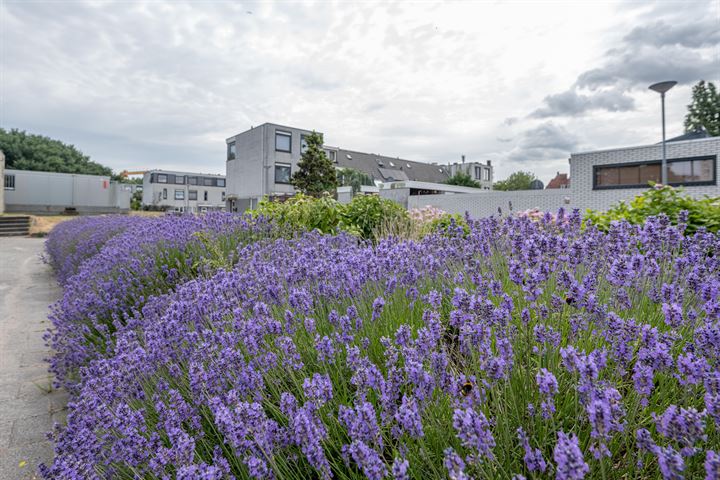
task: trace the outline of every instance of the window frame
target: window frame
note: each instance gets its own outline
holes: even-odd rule
[[[226,179],[224,178],[218,178],[217,181],[217,186],[220,187],[225,188],[226,186]],[[220,184],[222,181],[222,185]]]
[[[227,144],[227,161],[235,160],[237,157],[236,155],[237,151],[236,146],[236,142],[232,141]]]
[[[593,165],[592,172],[592,190],[599,190],[632,189],[643,188],[647,188],[648,184],[604,185],[598,185],[597,180],[598,171],[607,168],[617,168],[648,165],[662,165],[662,160],[652,160],[650,161],[643,161]],[[667,159],[668,168],[671,163],[711,160],[713,164],[712,180],[706,180],[686,182],[668,182],[667,184],[671,186],[705,186],[717,184],[717,155],[702,155],[704,156],[687,157]]]
[[[486,181],[487,182],[491,181],[490,178],[490,170],[491,169],[482,167],[482,181]]]
[[[167,184],[168,182],[168,175],[166,174],[160,174],[158,173],[156,178],[157,182],[158,183],[163,184]],[[161,180],[161,177],[164,177],[164,180]]]
[[[290,185],[292,177],[292,165],[284,163],[276,163],[274,166],[274,183],[284,185]],[[277,174],[279,169],[284,169],[286,168],[289,173],[287,182],[282,181],[278,181],[278,176]]]
[[[204,202],[208,202],[209,194],[208,196],[208,191],[206,190],[204,190],[203,200]]]
[[[203,184],[200,186],[209,187],[215,186],[214,184],[215,182],[213,181],[214,179],[210,177],[202,177],[203,179]]]
[[[174,178],[174,184],[179,185],[185,185],[185,176],[181,175],[175,175]]]
[[[196,190],[188,190],[188,200],[191,201],[197,201],[197,197],[198,191]]]
[[[304,134],[300,134],[300,154],[302,155],[307,149],[307,142],[305,142],[305,149],[303,149],[303,141],[311,135]]]
[[[167,188],[163,188],[162,194],[162,198],[163,200],[167,200],[168,196]]]
[[[182,200],[185,200],[185,190],[183,189],[174,189],[174,200],[178,201]]]
[[[279,152],[288,153],[292,153],[292,132],[276,129],[275,132],[275,151]],[[288,150],[278,148],[278,136],[288,137],[289,141],[288,142]]]
[[[4,174],[4,190],[11,191],[17,190],[16,189],[16,178],[15,174]]]

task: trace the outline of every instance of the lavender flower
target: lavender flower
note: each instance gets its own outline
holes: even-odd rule
[[[556,463],[556,478],[559,480],[582,480],[589,471],[589,466],[584,460],[582,452],[579,447],[578,437],[573,434],[568,435],[561,431],[558,431],[558,441],[554,449],[553,456]]]

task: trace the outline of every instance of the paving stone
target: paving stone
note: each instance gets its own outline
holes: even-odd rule
[[[0,293],[0,480],[38,479],[38,464],[51,462],[53,448],[46,435],[52,428],[54,422],[63,422],[67,414],[66,405],[68,396],[65,392],[49,388],[51,383],[45,358],[50,356],[42,336],[50,324],[47,319],[49,305],[56,301],[61,292],[55,281],[50,268],[37,257],[42,252],[44,240],[18,237],[0,238],[0,277],[2,281]]]

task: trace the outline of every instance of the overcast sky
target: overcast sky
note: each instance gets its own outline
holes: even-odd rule
[[[518,169],[534,171],[545,183],[558,171],[568,171],[569,152],[652,143],[660,140],[660,97],[646,88],[651,82],[673,79],[681,83],[667,95],[668,136],[680,135],[692,85],[701,79],[717,82],[720,77],[720,0],[675,2],[501,1],[436,3],[424,2],[291,2],[265,3],[233,1],[141,2],[0,0],[0,125],[62,139],[117,171],[156,168],[225,173],[225,138],[266,121],[322,131],[329,145],[423,161],[454,162],[464,153],[468,160],[493,160],[497,180]]]

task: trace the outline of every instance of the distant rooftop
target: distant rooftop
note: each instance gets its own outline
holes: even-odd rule
[[[418,181],[436,183],[444,183],[450,176],[446,166],[409,160],[381,155],[354,151],[331,147],[324,147],[336,151],[337,166],[344,168],[350,168],[364,172],[379,182],[406,181]]]
[[[666,140],[666,142],[672,142],[701,139],[710,137],[710,134],[704,130],[694,130],[696,131],[689,132]],[[661,141],[657,143],[662,143]]]

